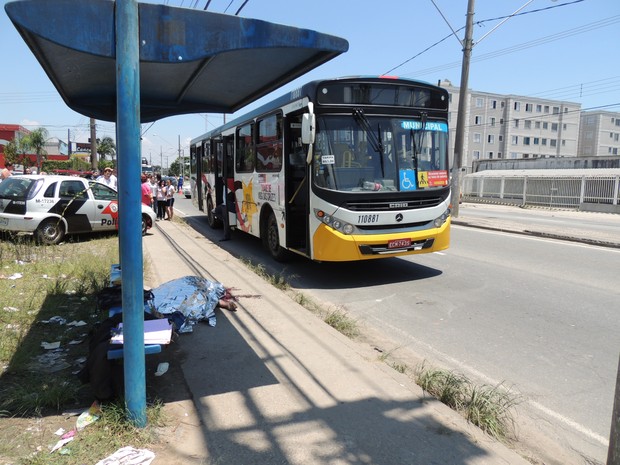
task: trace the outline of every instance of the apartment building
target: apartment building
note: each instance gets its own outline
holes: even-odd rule
[[[558,157],[576,157],[578,153],[578,142],[580,122],[581,104],[572,102],[552,100],[513,95],[496,94],[471,90],[468,93],[469,103],[466,115],[467,121],[464,127],[464,142],[462,158],[462,165],[466,172],[471,172],[473,161],[482,160],[547,158]],[[447,89],[450,95],[450,135],[451,153],[454,153],[454,143],[460,92],[460,88],[452,86],[451,81],[445,80],[438,84]]]
[[[596,111],[581,112],[581,118],[578,153],[582,156],[611,156],[620,155],[620,113],[616,112]]]

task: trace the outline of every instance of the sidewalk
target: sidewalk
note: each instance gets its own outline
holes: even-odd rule
[[[389,367],[371,347],[346,338],[278,290],[258,277],[224,250],[181,223],[160,221],[143,240],[148,279],[144,284],[154,287],[170,280],[195,273],[177,257],[161,231],[171,236],[209,271],[210,279],[224,283],[238,299],[239,307],[236,313],[218,311],[216,328],[200,324],[189,334],[182,334],[176,344],[161,354],[171,364],[171,371],[156,381],[176,393],[173,399],[165,399],[170,424],[167,445],[156,452],[155,464],[217,464],[256,465],[287,464],[483,465],[528,465],[528,461],[490,438],[446,406],[427,396],[406,376]],[[183,379],[174,376],[174,365]]]
[[[452,219],[452,224],[544,237],[560,239],[596,245],[602,245],[611,247],[620,248],[620,214],[601,213],[539,208],[528,208],[522,209],[516,206],[482,203],[464,203],[459,205],[459,216]],[[565,221],[568,226],[559,227],[548,222],[549,217]],[[596,223],[600,228],[591,227]]]

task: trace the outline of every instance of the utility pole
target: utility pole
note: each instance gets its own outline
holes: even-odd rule
[[[90,117],[90,131],[91,153],[91,166],[93,170],[97,170],[97,151],[96,130],[95,119]]]
[[[466,122],[467,108],[469,100],[468,93],[468,87],[469,69],[471,54],[473,46],[473,26],[474,6],[475,0],[468,0],[466,23],[465,37],[462,43],[463,47],[463,54],[459,98],[453,162],[452,170],[451,191],[452,217],[458,217],[459,211],[461,175],[461,168],[463,157],[464,135],[464,126]]]
[[[181,152],[180,139],[180,135],[178,135],[178,159],[181,164],[181,176],[183,176],[183,160],[181,160]]]

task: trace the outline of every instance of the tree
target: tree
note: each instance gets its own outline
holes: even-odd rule
[[[8,142],[4,149],[5,161],[9,161],[16,165],[22,165],[25,169],[33,165],[32,161],[30,157],[27,153],[29,149],[24,138],[17,138]]]
[[[44,147],[46,142],[48,138],[48,131],[44,128],[37,128],[23,138],[22,143],[36,154],[37,160],[37,170],[38,174],[41,170],[42,159],[46,159],[47,153]]]
[[[19,153],[22,152],[20,145],[20,141],[13,139],[8,142],[4,149],[5,162],[10,162],[16,165],[19,161]]]
[[[169,175],[177,176],[181,174],[181,168],[182,166],[178,157],[175,161],[170,164],[168,172]]]
[[[178,157],[175,161],[170,164],[169,170],[169,174],[176,176],[183,175],[187,175],[187,168],[183,166],[185,163],[186,167],[188,159],[185,157]]]
[[[116,149],[115,142],[110,136],[106,136],[97,141],[97,152],[99,155],[101,160],[105,160],[109,156],[111,160],[114,160],[116,153]]]

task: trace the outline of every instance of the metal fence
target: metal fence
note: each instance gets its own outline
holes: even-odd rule
[[[496,171],[491,170],[465,175],[462,184],[462,196],[464,200],[475,201],[494,201],[512,204],[586,210],[608,211],[620,213],[620,170],[538,170]],[[567,171],[558,175],[557,171]],[[617,171],[617,173],[608,173],[608,171]],[[548,171],[543,174],[539,171]]]

